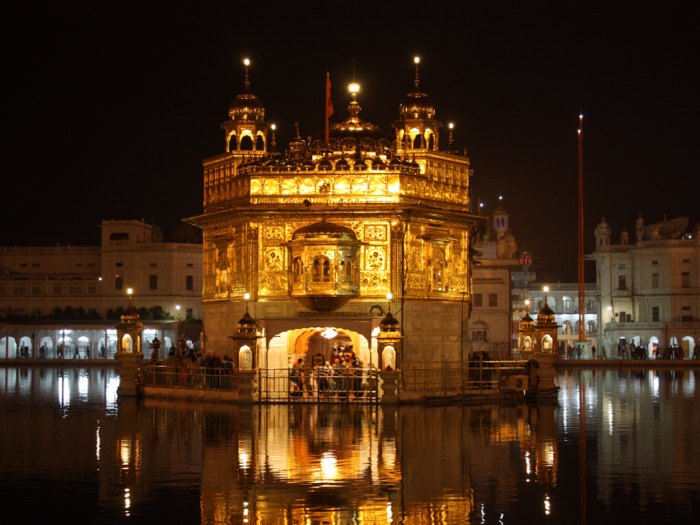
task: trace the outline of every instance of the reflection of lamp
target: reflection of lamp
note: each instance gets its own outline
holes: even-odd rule
[[[338,332],[332,328],[325,328],[323,332],[321,332],[321,334],[324,338],[328,339],[332,339],[336,336]]]

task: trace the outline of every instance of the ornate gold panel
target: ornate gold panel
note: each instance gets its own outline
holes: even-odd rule
[[[284,255],[281,248],[269,248],[265,250],[264,257],[264,267],[266,271],[271,272],[277,272],[285,270],[284,265]]]
[[[384,247],[378,247],[373,246],[365,248],[365,269],[373,271],[384,270],[386,267],[386,251]]]
[[[282,241],[285,240],[284,230],[284,226],[268,226],[264,228],[264,240],[278,240]]]
[[[373,290],[379,290],[383,291],[388,289],[389,282],[387,272],[362,272],[362,278],[361,283],[363,295],[368,291]]]
[[[387,238],[387,229],[385,225],[366,225],[364,228],[364,240],[369,242],[374,241],[385,241]]]

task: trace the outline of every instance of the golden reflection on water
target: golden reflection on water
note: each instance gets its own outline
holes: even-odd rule
[[[13,491],[18,476],[55,477],[63,485],[82,477],[98,491],[100,512],[133,520],[150,512],[160,513],[165,500],[173,494],[182,501],[167,501],[193,510],[202,524],[324,525],[498,523],[580,522],[587,507],[589,516],[606,516],[627,500],[634,512],[646,512],[654,505],[663,505],[664,516],[671,505],[683,517],[698,498],[700,447],[697,438],[700,422],[696,402],[699,383],[695,371],[642,373],[623,371],[561,373],[559,379],[562,389],[557,403],[517,401],[471,406],[389,408],[345,405],[282,405],[243,407],[154,400],[115,399],[115,375],[94,370],[85,373],[71,370],[0,371],[0,420],[5,421],[0,447],[8,452],[0,465],[0,489]],[[580,478],[590,477],[590,495]],[[588,423],[584,428],[581,417],[585,412]]]

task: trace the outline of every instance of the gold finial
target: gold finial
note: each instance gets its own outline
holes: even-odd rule
[[[299,122],[295,122],[296,133],[296,137],[297,139],[301,139],[300,135],[299,126]]]
[[[414,56],[414,62],[416,65],[415,78],[414,83],[416,88],[420,87],[419,86],[419,69],[420,57],[416,56],[415,58]]]
[[[249,69],[250,61],[247,57],[245,60],[244,58],[245,72],[245,87],[249,89]]]

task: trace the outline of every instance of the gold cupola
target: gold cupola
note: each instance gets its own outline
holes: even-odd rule
[[[249,72],[250,59],[245,59],[245,76],[244,89],[231,103],[228,111],[230,120],[220,125],[226,134],[226,151],[250,151],[265,152],[267,148],[267,133],[269,125],[264,122],[265,110],[263,105],[250,89]]]
[[[397,151],[402,152],[415,150],[430,151],[438,151],[439,130],[443,125],[435,119],[435,106],[425,93],[420,88],[419,66],[420,58],[414,57],[415,71],[414,88],[404,99],[400,105],[400,120],[392,124],[396,131],[396,137]]]

